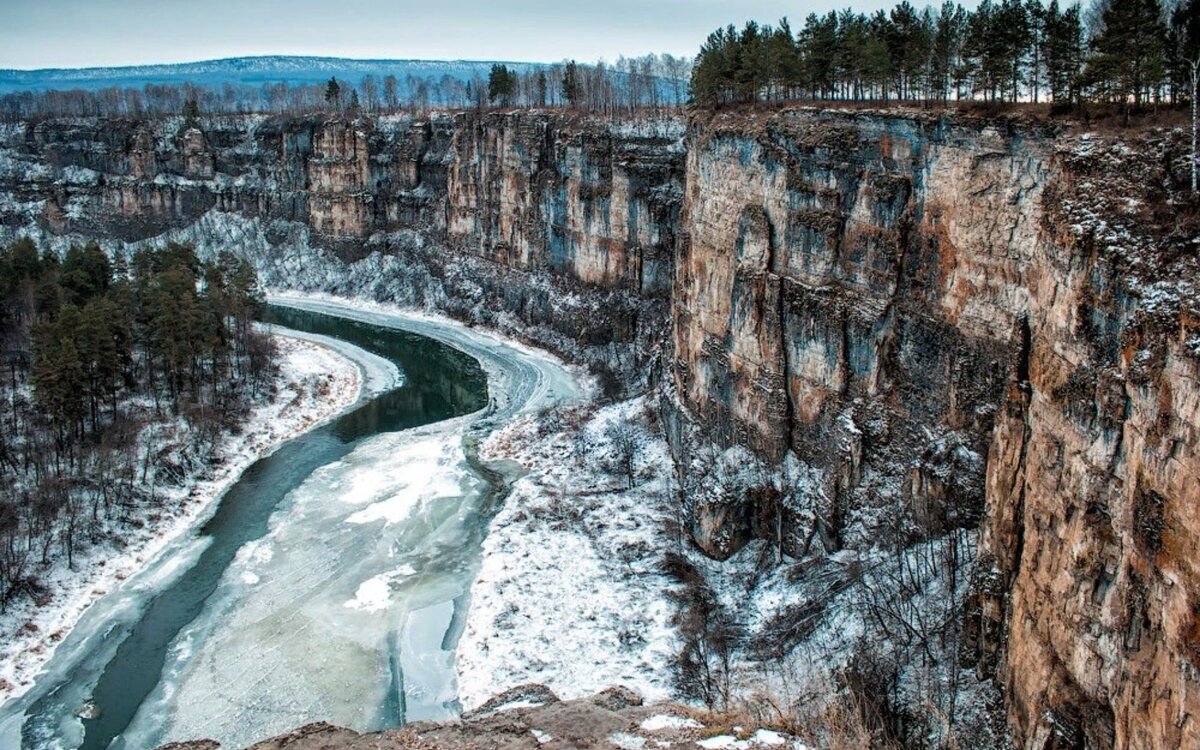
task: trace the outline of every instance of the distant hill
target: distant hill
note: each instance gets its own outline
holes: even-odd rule
[[[22,91],[85,89],[92,91],[109,87],[140,88],[147,84],[181,84],[187,82],[206,87],[220,87],[225,84],[255,86],[267,83],[310,84],[322,82],[334,77],[356,83],[367,74],[381,78],[394,75],[401,84],[410,76],[423,80],[438,80],[445,76],[461,81],[470,81],[476,74],[485,80],[494,61],[364,60],[326,57],[265,56],[232,58],[188,63],[114,67],[24,70],[0,69],[0,94]],[[540,63],[500,61],[520,73],[546,66]]]

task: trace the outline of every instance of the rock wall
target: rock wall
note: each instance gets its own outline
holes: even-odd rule
[[[1024,282],[1035,262],[1042,192],[1048,167],[1048,139],[994,127],[963,126],[932,119],[800,113],[754,123],[718,118],[695,131],[688,159],[688,184],[674,295],[674,382],[683,404],[705,434],[749,446],[777,461],[790,452],[816,472],[827,504],[817,521],[827,548],[838,549],[855,522],[895,495],[928,505],[927,514],[960,524],[977,522],[983,506],[983,466],[993,421],[1018,354],[1030,293]],[[756,509],[738,514],[747,528],[718,540],[699,539],[714,554],[728,554],[753,534]],[[802,538],[810,533],[798,519],[789,526]],[[788,507],[804,506],[804,498],[794,498]]]
[[[816,524],[828,549],[865,544],[850,534],[870,535],[881,499],[898,497],[925,533],[982,522],[984,570],[975,604],[980,673],[1002,683],[1018,743],[1025,748],[1167,748],[1199,746],[1200,580],[1195,561],[1200,470],[1200,300],[1195,289],[1199,206],[1183,190],[1186,152],[1181,134],[1151,133],[1134,143],[1054,136],[1026,126],[866,114],[803,112],[758,119],[718,117],[692,128],[673,303],[673,380],[681,412],[705,437],[752,447],[777,462],[791,455],[818,477],[799,491],[822,497],[814,521],[797,514],[785,525],[800,539]],[[712,555],[725,556],[752,536],[771,536],[762,492],[698,501],[693,532]]]
[[[665,326],[684,174],[683,126],[674,120],[619,124],[543,114],[457,114],[424,118],[224,117],[189,124],[181,120],[53,120],[4,126],[0,133],[0,225],[5,235],[32,234],[57,244],[96,238],[115,248],[181,240],[209,251],[233,250],[253,256],[271,286],[331,291],[437,308],[464,319],[494,326],[598,367],[614,387],[631,383],[646,386]]]
[[[983,630],[1006,676],[1011,717],[1027,747],[1199,747],[1200,583],[1196,561],[1200,410],[1200,322],[1197,318],[1197,202],[1177,190],[1182,152],[1179,135],[1154,134],[1129,144],[1084,138],[1060,143],[1053,159],[1054,173],[1042,203],[1044,213],[1035,273],[1029,277],[1030,304],[1028,345],[998,418],[987,470],[986,552],[994,557],[997,591],[983,597]]]
[[[221,118],[200,123],[72,120],[6,125],[0,131],[0,224],[5,234],[33,233],[56,243],[95,237],[119,248],[179,239],[251,255],[270,284],[427,305],[531,340],[609,372],[615,388],[659,384],[696,542],[715,558],[730,555],[754,536],[772,539],[793,555],[869,546],[900,511],[927,537],[954,527],[983,527],[972,631],[980,674],[1004,685],[1012,728],[1025,749],[1200,747],[1200,571],[1197,567],[1200,397],[1200,315],[1196,295],[1197,206],[1182,196],[1182,134],[1151,133],[1134,142],[1063,136],[1017,122],[889,113],[800,111],[696,118],[692,120],[618,124],[540,113],[439,115],[425,119]],[[754,468],[734,487],[706,472],[709,444],[729,449],[726,460]]]

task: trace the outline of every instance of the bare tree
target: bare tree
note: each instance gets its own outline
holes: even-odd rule
[[[605,435],[612,448],[612,469],[625,478],[627,488],[633,488],[636,472],[636,457],[637,451],[636,430],[634,426],[626,421],[620,420],[609,423],[605,431]]]
[[[377,80],[373,75],[366,75],[361,79],[359,87],[362,94],[362,99],[361,104],[366,111],[372,112],[378,109],[379,101],[379,92]]]
[[[1194,195],[1198,192],[1198,171],[1200,171],[1200,150],[1198,150],[1198,140],[1200,140],[1200,119],[1198,119],[1198,87],[1200,87],[1200,52],[1196,57],[1190,61],[1191,100],[1192,126],[1191,180],[1191,188]]]
[[[395,110],[399,105],[399,100],[397,87],[398,83],[395,75],[389,75],[384,78],[383,89],[384,106],[390,110]]]

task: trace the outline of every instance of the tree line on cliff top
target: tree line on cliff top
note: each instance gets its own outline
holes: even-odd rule
[[[270,387],[275,369],[271,340],[252,328],[252,316],[261,302],[256,276],[249,264],[229,256],[213,263],[200,261],[190,246],[175,245],[112,261],[97,244],[72,247],[62,257],[23,238],[0,250],[0,466],[0,611],[20,595],[41,596],[38,570],[60,553],[72,565],[79,546],[115,533],[162,507],[152,488],[186,475],[189,464],[209,457],[223,431],[236,429],[250,403]]]
[[[718,29],[707,38],[695,59],[662,54],[618,58],[614,64],[567,62],[518,69],[495,63],[488,76],[424,78],[367,75],[357,82],[335,78],[326,83],[201,86],[191,84],[62,91],[18,92],[0,97],[0,116],[13,119],[47,116],[158,116],[179,114],[188,106],[205,113],[295,113],[333,111],[360,113],[504,107],[567,107],[612,117],[642,109],[679,108],[687,102],[705,106],[762,101],[821,100],[896,102],[923,101],[1051,102],[1064,107],[1088,101],[1118,103],[1131,107],[1191,101],[1200,64],[1200,0],[1093,0],[1089,6],[1060,4],[1060,0],[984,0],[972,11],[953,1],[923,8],[904,0],[890,10],[866,14],[853,9],[810,15],[795,30],[786,18],[773,25],[754,22]]]
[[[1176,104],[1191,97],[1200,53],[1200,0],[1098,0],[1086,9],[1078,4],[1062,7],[1057,0],[984,0],[972,11],[953,1],[920,9],[905,0],[890,10],[866,14],[851,10],[809,15],[800,29],[793,30],[786,19],[772,26],[749,22],[739,29],[731,25],[711,33],[699,52],[691,82],[694,101],[706,105],[773,100],[810,99],[818,100],[1042,102],[1071,105],[1087,100],[1134,106],[1165,103]]]

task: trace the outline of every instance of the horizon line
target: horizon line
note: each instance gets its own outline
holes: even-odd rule
[[[298,60],[331,61],[358,63],[448,63],[483,64],[492,63],[499,64],[551,66],[573,61],[588,65],[600,62],[611,63],[603,58],[596,61],[567,58],[552,61],[536,60],[504,60],[498,59],[373,57],[363,58],[328,55],[316,55],[273,53],[263,53],[170,62],[136,63],[113,65],[89,65],[69,67],[49,67],[27,68],[0,67],[0,73],[47,73],[98,70],[129,70],[142,68],[173,67],[229,62],[241,60],[285,59]]]

